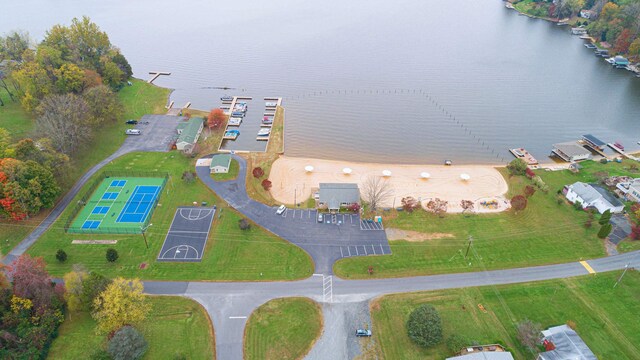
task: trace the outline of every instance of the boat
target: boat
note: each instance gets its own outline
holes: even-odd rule
[[[257,135],[260,136],[269,136],[270,134],[271,129],[269,128],[262,128],[264,129],[260,129]]]
[[[608,58],[604,60],[610,64],[615,64],[615,61],[613,57],[610,58]]]
[[[240,111],[233,111],[231,115],[233,117],[244,117],[245,115],[245,113]]]
[[[452,161],[450,160],[445,160],[444,163],[444,165],[449,166],[451,166],[452,165]]]
[[[588,44],[584,44],[585,47],[589,49],[595,49],[596,47],[596,46],[590,43],[586,43]]]
[[[622,151],[626,150],[625,149],[623,145],[619,142],[615,142],[614,144],[613,142],[613,146],[617,148]]]
[[[222,101],[232,101],[233,99],[233,97],[231,96],[224,96],[219,99]]]
[[[277,102],[266,102],[265,105],[265,107],[275,107],[277,106]]]
[[[223,138],[226,139],[234,140],[239,136],[240,132],[239,130],[227,130],[224,134]]]
[[[241,122],[242,122],[242,118],[232,117],[231,117],[228,122],[228,125],[231,126],[240,126]]]

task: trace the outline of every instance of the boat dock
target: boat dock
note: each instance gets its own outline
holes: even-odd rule
[[[586,134],[581,137],[583,138],[577,142],[586,147],[590,150],[594,152],[603,157],[607,158],[607,156],[604,152],[604,149],[607,144],[603,141],[590,134]]]
[[[171,75],[171,72],[152,71],[148,73],[153,76],[146,82],[151,83],[153,83],[158,77],[163,75],[167,76]]]
[[[638,161],[640,161],[640,158],[638,158],[632,155],[627,153],[622,149],[615,145],[617,144],[613,143],[607,143],[607,147],[608,146],[613,150],[623,156],[631,160]]]
[[[526,149],[522,148],[514,148],[508,150],[517,158],[519,158],[523,160],[527,165],[532,166],[536,166],[539,164],[537,159],[530,154]]]
[[[276,108],[282,104],[282,97],[225,96],[221,98],[222,104],[220,107],[229,117],[224,132],[229,132],[229,136],[224,136],[219,147],[219,151],[226,152],[265,152],[270,139],[270,132],[276,112]],[[261,98],[265,101],[260,105]]]
[[[167,108],[167,113],[166,115],[180,116],[183,110],[188,108],[191,106],[191,102],[187,102],[182,108],[174,107],[173,106],[175,102],[173,101],[171,101],[171,102]]]

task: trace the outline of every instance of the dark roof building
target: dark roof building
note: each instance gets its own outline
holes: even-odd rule
[[[360,193],[357,184],[353,183],[319,183],[319,205],[325,206],[330,210],[338,210],[343,206],[347,206],[351,204],[360,202]]]
[[[583,138],[586,143],[591,147],[601,150],[606,146],[606,143],[601,140],[590,134],[585,134],[587,135],[583,135]]]

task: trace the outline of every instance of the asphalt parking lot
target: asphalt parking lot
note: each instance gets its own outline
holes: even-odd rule
[[[164,152],[170,150],[170,145],[177,137],[176,127],[180,122],[184,120],[184,117],[167,115],[144,115],[136,125],[128,125],[128,128],[133,128],[141,130],[141,135],[128,135],[122,147],[132,151],[143,151]]]

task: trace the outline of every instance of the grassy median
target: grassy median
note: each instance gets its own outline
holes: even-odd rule
[[[248,360],[257,359],[301,359],[309,352],[315,342],[322,332],[323,324],[321,307],[309,298],[282,298],[269,301],[254,311],[250,317],[245,328],[244,351],[244,358]]]

